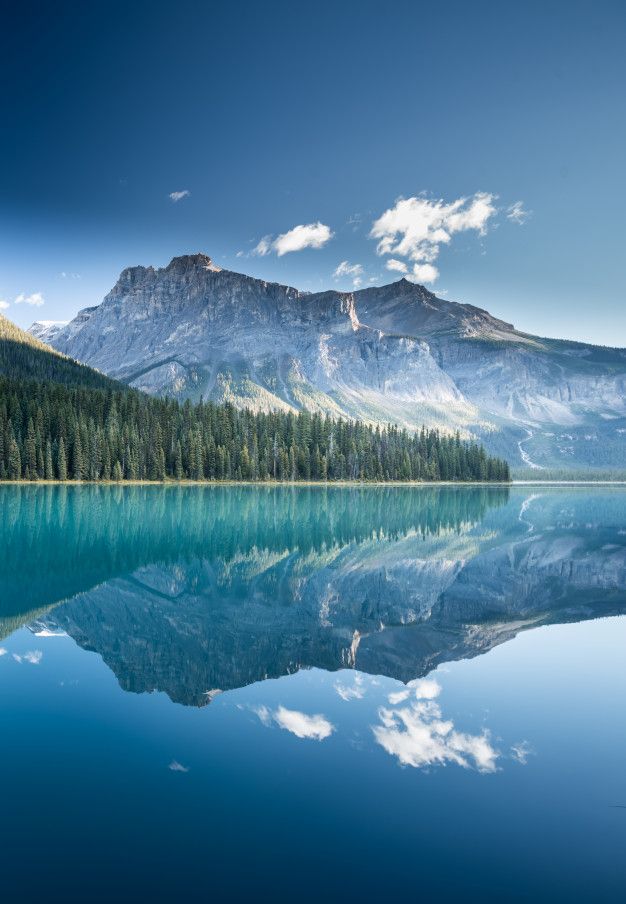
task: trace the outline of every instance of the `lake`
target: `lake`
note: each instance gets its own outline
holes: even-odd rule
[[[0,688],[2,804],[0,856],[3,900],[207,900],[624,901],[626,890],[626,490],[619,487],[496,487],[10,486],[0,486]]]

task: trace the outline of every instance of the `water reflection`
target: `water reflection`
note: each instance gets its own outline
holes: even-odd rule
[[[493,745],[488,731],[484,729],[480,734],[474,735],[456,730],[453,721],[443,719],[441,708],[436,699],[442,691],[438,681],[426,679],[410,683],[408,691],[389,695],[389,706],[381,707],[378,712],[380,723],[372,728],[376,741],[386,752],[396,757],[401,765],[424,767],[454,763],[465,768],[473,767],[482,772],[494,772],[499,754]]]
[[[315,666],[332,672],[346,667],[411,683],[444,662],[476,656],[529,627],[623,613],[626,603],[626,495],[618,490],[532,492],[499,488],[154,488],[1,487],[2,524],[0,637],[29,622],[37,633],[68,633],[81,647],[98,652],[127,691],[163,690],[176,702],[198,706],[208,704],[218,692]],[[459,732],[442,714],[436,695],[423,696],[423,683],[398,690],[379,711],[376,741],[405,764],[416,765],[452,761],[489,772],[497,757],[486,735]],[[328,738],[334,727],[325,717],[286,710],[256,713],[261,720],[301,737]],[[353,682],[336,681],[336,695],[345,701],[358,700],[364,691],[358,673]]]

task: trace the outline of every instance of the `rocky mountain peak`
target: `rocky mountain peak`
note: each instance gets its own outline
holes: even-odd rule
[[[166,267],[160,268],[138,265],[126,268],[121,273],[114,290],[115,294],[128,294],[145,284],[153,285],[163,275],[175,279],[184,277],[188,278],[202,275],[208,271],[218,273],[223,269],[215,264],[209,256],[203,253],[196,253],[174,257]]]
[[[39,320],[33,323],[29,329],[29,333],[45,343],[49,343],[53,339],[67,326],[68,321]]]
[[[165,269],[169,273],[185,273],[191,270],[201,269],[215,272],[219,272],[223,269],[215,264],[209,256],[203,253],[199,252],[198,253],[174,257]]]

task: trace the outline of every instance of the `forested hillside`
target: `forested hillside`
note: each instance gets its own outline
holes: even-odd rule
[[[51,381],[68,385],[78,385],[99,388],[120,388],[118,383],[90,367],[79,363],[54,350],[28,333],[22,330],[5,317],[0,314],[0,373],[15,380],[28,380]]]
[[[228,405],[179,403],[172,400],[154,398],[129,390],[73,385],[71,363],[62,359],[69,369],[63,382],[24,380],[0,375],[0,479],[148,480],[179,479],[210,480],[459,480],[464,481],[509,480],[509,468],[503,460],[489,457],[481,446],[430,430],[413,434],[392,426],[381,430],[356,421],[336,420],[313,413],[254,413]],[[100,375],[87,368],[87,383],[99,381]],[[45,370],[49,365],[43,358],[32,366]]]

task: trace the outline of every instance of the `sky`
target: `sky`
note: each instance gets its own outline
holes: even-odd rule
[[[626,170],[626,4],[619,2],[378,2],[257,3],[59,2],[55,4],[22,2],[5,11],[0,42],[0,309],[22,327],[36,319],[65,320],[83,307],[99,303],[125,267],[138,264],[164,266],[176,255],[203,251],[223,267],[308,290],[362,288],[407,276],[446,298],[478,305],[527,332],[626,347]]]

